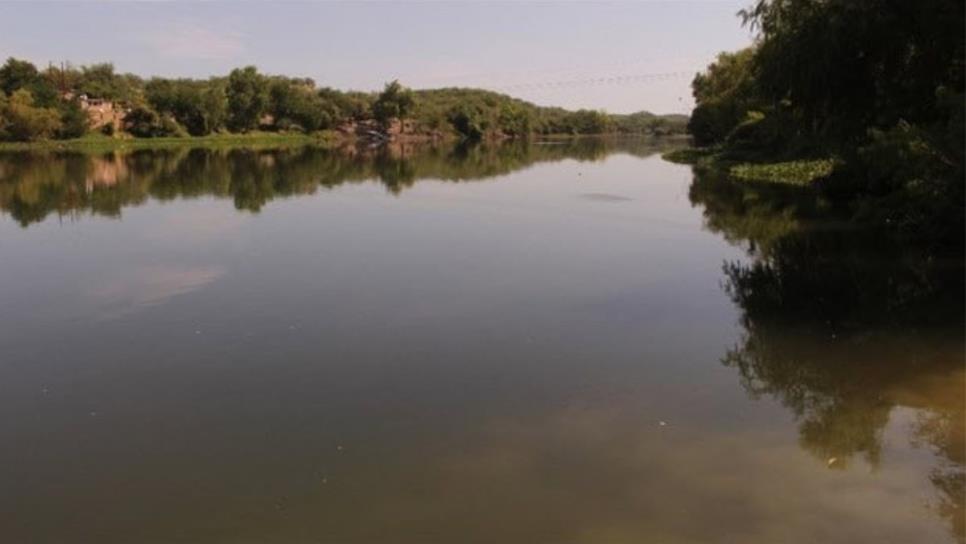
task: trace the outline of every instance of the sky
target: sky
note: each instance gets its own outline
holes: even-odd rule
[[[614,114],[645,110],[660,113],[688,113],[693,105],[689,85],[694,74],[704,68],[719,51],[740,49],[753,40],[735,14],[751,0],[710,1],[568,2],[286,2],[126,3],[122,2],[0,3],[0,57],[24,58],[44,67],[48,62],[82,64],[111,61],[118,71],[146,76],[201,77],[225,74],[235,67],[255,64],[261,72],[313,78],[319,86],[370,91],[395,78],[411,88],[480,87],[510,94],[542,105],[605,110]]]

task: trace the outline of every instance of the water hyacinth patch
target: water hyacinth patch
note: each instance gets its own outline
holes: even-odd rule
[[[764,164],[744,163],[732,166],[729,172],[732,177],[743,180],[793,184],[798,185],[805,185],[830,175],[835,168],[835,161],[828,159],[820,159],[818,160],[804,160]]]

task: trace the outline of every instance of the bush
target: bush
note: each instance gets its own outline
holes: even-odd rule
[[[451,110],[447,116],[448,120],[453,127],[464,139],[471,140],[478,140],[482,138],[488,126],[488,124],[483,116],[482,112],[475,108],[464,106],[457,106]]]
[[[60,138],[76,138],[84,135],[87,131],[89,127],[89,119],[87,114],[76,101],[71,101],[67,102],[62,102],[59,108],[62,126],[56,135]]]
[[[29,91],[22,89],[13,93],[8,100],[3,115],[5,122],[4,132],[13,140],[22,141],[29,141],[48,138],[54,136],[62,127],[59,113],[55,109],[35,107],[33,97]]]
[[[139,106],[131,110],[124,118],[124,126],[126,131],[136,137],[148,138],[153,137],[176,136],[188,136],[187,131],[172,119],[158,115],[155,111],[143,106]]]

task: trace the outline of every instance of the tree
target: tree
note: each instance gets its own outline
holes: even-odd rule
[[[964,122],[966,35],[966,5],[960,0],[927,0],[919,3],[884,0],[758,0],[740,15],[758,34],[754,48],[722,56],[692,83],[696,104],[689,127],[699,145],[722,143],[724,157],[735,160],[777,160],[805,157],[835,157],[840,164],[822,187],[830,197],[850,204],[856,221],[889,226],[894,232],[927,245],[962,250],[966,153]]]
[[[269,110],[275,119],[276,126],[283,128],[298,127],[306,131],[313,131],[333,125],[333,112],[316,92],[312,83],[301,80],[291,80],[283,78],[276,78],[271,82],[269,91],[270,101]]]
[[[86,66],[82,66],[78,78],[77,91],[88,96],[113,101],[129,102],[134,100],[136,93],[135,88],[136,76],[116,74],[112,63],[99,63]]]
[[[322,89],[319,92],[324,101],[327,98],[331,99],[339,112],[341,120],[349,119],[356,120],[371,118],[373,109],[373,105],[374,99],[372,94],[360,92],[347,92],[343,93],[329,89]]]
[[[960,0],[929,0],[921,2],[895,2],[884,0],[757,0],[751,8],[742,12],[745,22],[759,31],[755,61],[759,91],[771,102],[786,100],[794,107],[802,129],[833,145],[852,143],[865,137],[868,128],[890,129],[901,120],[914,124],[939,122],[950,115],[940,107],[938,93],[944,91],[959,95],[958,110],[962,111],[965,4]]]
[[[254,66],[249,66],[244,68],[233,70],[229,75],[227,88],[228,114],[228,126],[231,130],[242,132],[257,128],[259,120],[268,107],[268,84],[266,78],[260,74]]]
[[[16,90],[33,86],[40,77],[38,70],[32,63],[10,57],[0,69],[0,89],[8,95],[12,95]]]
[[[135,136],[144,138],[170,136],[181,136],[185,134],[185,130],[174,121],[161,115],[149,108],[144,106],[138,106],[129,111],[124,120],[124,126],[126,131]]]
[[[447,118],[450,123],[453,127],[464,139],[471,140],[479,140],[484,136],[488,127],[488,123],[481,110],[471,105],[464,104],[456,106],[448,113]]]
[[[608,132],[611,127],[611,121],[609,117],[605,112],[593,110],[582,109],[575,112],[569,113],[566,120],[570,128],[570,132],[577,134],[603,134]]]
[[[145,93],[149,104],[159,113],[169,115],[186,128],[191,135],[198,136],[207,135],[223,126],[227,116],[227,99],[223,80],[215,79],[203,81],[185,79],[171,80],[154,78],[145,85]]]
[[[56,88],[49,79],[40,74],[31,62],[10,58],[0,69],[0,90],[11,96],[16,90],[23,89],[30,92],[34,105],[47,107],[55,105],[59,98]]]
[[[57,133],[57,138],[76,138],[85,134],[89,127],[89,118],[86,111],[84,111],[76,100],[62,101],[58,108],[61,122],[61,126]],[[113,125],[108,124],[107,126],[113,127]]]
[[[708,145],[722,142],[735,127],[744,120],[749,110],[759,106],[753,63],[755,49],[747,48],[734,53],[720,53],[715,62],[709,65],[705,73],[698,73],[692,82],[692,91],[695,101],[695,106],[688,125],[688,131],[694,138],[697,145]]]
[[[384,90],[379,95],[373,105],[372,110],[374,118],[384,126],[388,126],[391,119],[395,118],[401,121],[409,115],[413,110],[415,106],[415,99],[411,90],[402,86],[397,80],[386,84]]]
[[[519,105],[514,103],[506,103],[501,106],[499,114],[498,122],[500,130],[507,135],[516,136],[527,136],[531,131],[531,117],[528,111]]]
[[[58,112],[54,108],[35,107],[33,97],[27,89],[19,89],[12,94],[7,102],[3,116],[5,123],[4,131],[14,140],[23,141],[28,141],[48,138],[54,135],[62,126]]]

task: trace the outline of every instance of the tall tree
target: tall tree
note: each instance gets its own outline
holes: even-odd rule
[[[29,88],[35,84],[40,77],[40,75],[36,67],[28,61],[20,60],[12,57],[7,59],[6,63],[0,68],[0,89],[8,95],[12,95],[16,90],[23,88]]]
[[[243,132],[257,128],[260,117],[265,113],[268,105],[268,81],[253,65],[234,70],[229,74],[227,90],[228,110],[228,126],[231,130]]]
[[[386,84],[384,89],[377,98],[372,108],[375,119],[385,126],[394,118],[401,120],[405,119],[413,110],[415,106],[415,98],[411,90],[402,86],[397,79]]]

